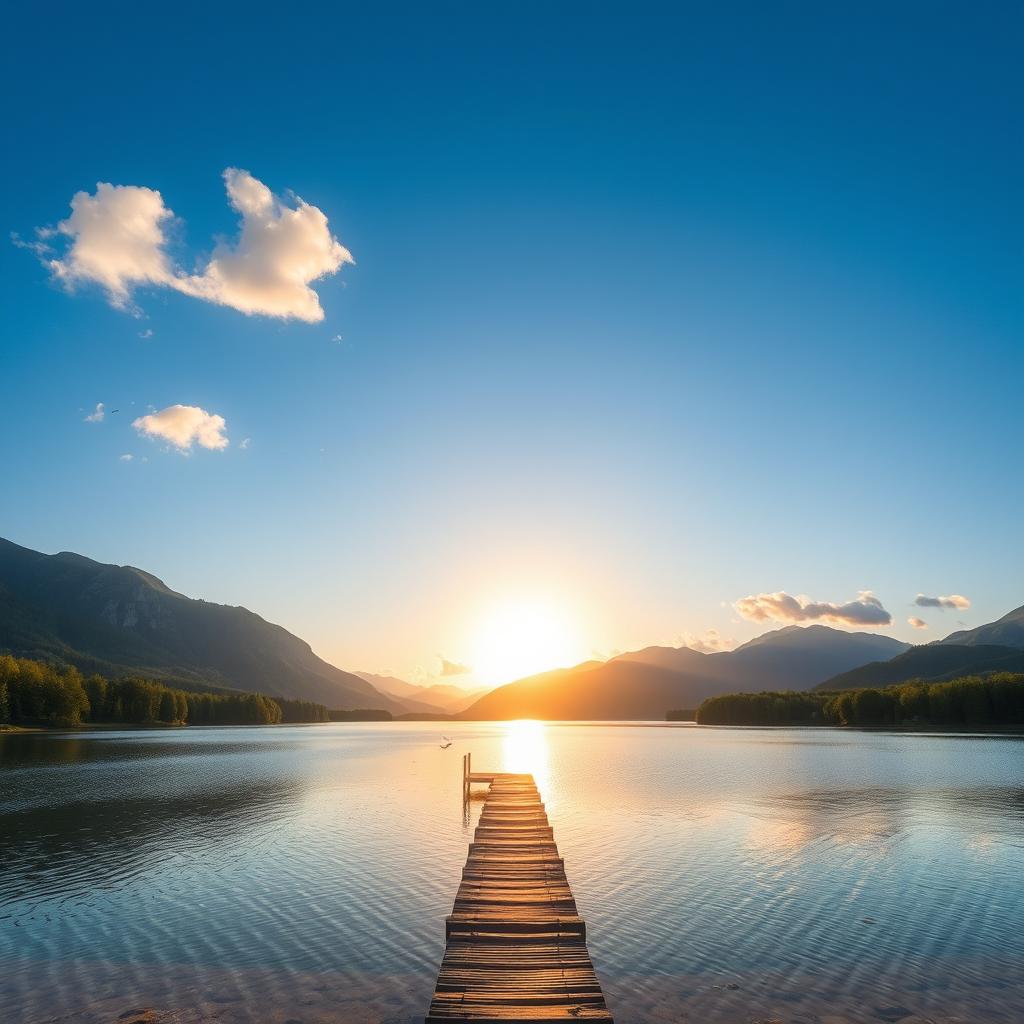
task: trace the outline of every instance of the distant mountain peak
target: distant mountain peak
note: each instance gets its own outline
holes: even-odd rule
[[[488,688],[481,688],[471,691],[449,684],[414,684],[395,676],[368,672],[357,672],[356,674],[382,692],[402,700],[413,711],[420,712],[424,711],[454,713],[461,711],[484,693]]]
[[[979,645],[998,645],[1019,648],[1024,648],[1024,605],[1010,611],[997,620],[971,629],[957,631],[935,643],[941,645],[974,646]]]
[[[793,624],[769,631],[741,645],[734,650],[740,651],[754,647],[775,645],[794,646],[806,645],[810,643],[819,644],[845,645],[863,643],[883,649],[892,649],[892,656],[911,646],[881,633],[870,631],[855,631],[838,628],[819,623],[812,623],[807,625]]]
[[[913,647],[892,659],[880,659],[836,675],[819,685],[817,689],[839,689],[891,685],[914,679],[941,681],[961,675],[971,675],[1005,671],[1016,672],[1024,670],[1024,606],[1013,609],[996,621],[972,629],[956,631],[943,639]]]

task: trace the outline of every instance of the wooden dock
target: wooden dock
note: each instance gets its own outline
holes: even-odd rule
[[[515,1020],[539,1024],[581,1020],[612,1022],[587,949],[585,923],[579,916],[537,787],[531,775],[472,773],[468,755],[464,759],[464,796],[475,782],[490,786],[451,913],[446,922],[446,950],[425,1024],[458,1021],[486,1024]]]

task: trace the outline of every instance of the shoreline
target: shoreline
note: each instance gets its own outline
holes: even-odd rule
[[[926,725],[883,726],[805,725],[779,725],[701,724],[691,721],[663,721],[655,719],[582,719],[576,720],[554,719],[481,719],[473,720],[452,718],[435,721],[409,720],[357,720],[323,722],[239,724],[135,723],[85,723],[75,726],[37,725],[26,726],[7,724],[0,725],[0,736],[27,734],[72,734],[102,732],[153,732],[219,729],[257,729],[316,728],[339,725],[398,726],[435,724],[458,725],[507,725],[514,722],[528,721],[543,725],[594,728],[600,727],[761,731],[776,732],[790,731],[844,733],[865,733],[901,735],[1024,738],[1024,725],[947,727]]]

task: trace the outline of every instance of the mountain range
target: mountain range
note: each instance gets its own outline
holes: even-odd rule
[[[771,690],[837,689],[888,685],[916,678],[934,680],[995,671],[1024,671],[1024,606],[992,623],[956,632],[942,640],[916,647],[876,633],[850,632],[821,625],[792,626],[770,631],[729,652],[702,653],[686,647],[649,647],[602,662],[593,661],[516,680],[487,692],[471,693],[447,684],[419,685],[389,675],[343,671],[318,657],[305,641],[247,609],[188,598],[142,569],[101,563],[74,553],[43,554],[0,539],[0,652],[66,664],[110,676],[137,674],[193,689],[257,691],[274,696],[315,700],[333,709],[383,709],[394,713],[485,720],[517,718],[662,720],[667,710],[695,708],[707,697],[725,693]]]
[[[820,625],[806,627],[790,626],[764,634],[732,651],[706,654],[688,648],[652,647],[619,656],[605,663],[588,662],[571,668],[539,674],[498,687],[475,702],[459,718],[488,720],[527,717],[553,719],[663,719],[669,709],[695,708],[707,697],[725,693],[770,689],[807,689],[840,672],[879,658],[890,658],[908,649],[908,644],[873,633],[852,633]]]
[[[378,691],[399,699],[411,713],[459,713],[475,701],[485,690],[468,691],[459,687],[446,684],[419,685],[411,683],[394,676],[365,672],[355,673],[369,683]]]
[[[1024,672],[1024,649],[997,645],[948,645],[930,644],[916,647],[888,661],[876,661],[837,675],[814,688],[820,690],[837,690],[887,686],[912,680],[939,682],[967,675],[981,675],[992,672]]]
[[[945,638],[926,645],[916,646],[889,660],[878,660],[837,675],[818,685],[815,689],[832,690],[885,686],[917,679],[932,682],[944,681],[959,676],[984,674],[997,671],[1024,672],[1024,606],[1013,610],[994,622],[971,629],[954,632]]]

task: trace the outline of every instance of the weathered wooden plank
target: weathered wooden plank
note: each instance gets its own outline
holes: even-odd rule
[[[585,922],[580,918],[546,812],[532,776],[470,772],[468,755],[465,760],[465,788],[474,782],[489,783],[487,798],[472,842],[451,914],[446,920],[446,949],[426,1024],[459,1021],[492,1024],[515,1020],[539,1024],[557,1024],[572,1020],[612,1021],[586,946]]]

